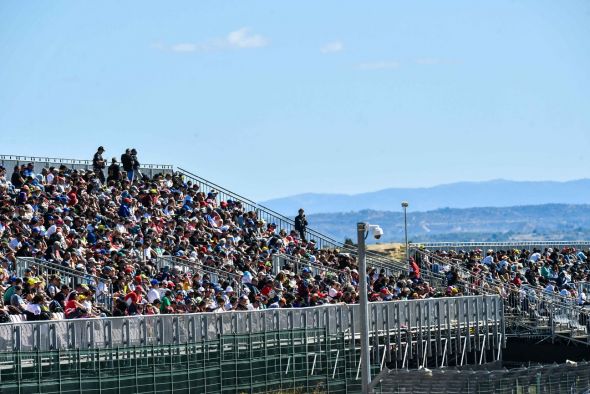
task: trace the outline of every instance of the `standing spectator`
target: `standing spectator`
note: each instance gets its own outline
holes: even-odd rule
[[[21,174],[19,165],[15,165],[12,176],[11,177],[11,184],[15,187],[13,188],[20,189],[24,184],[24,180]]]
[[[113,157],[112,160],[111,164],[108,169],[108,173],[107,182],[114,181],[120,181],[121,177],[121,170],[119,165],[117,162],[116,158]]]
[[[137,151],[134,147],[131,151],[132,167],[134,175],[134,179],[142,179],[142,175],[140,169],[140,164],[137,157]]]
[[[127,178],[130,182],[133,182],[134,178],[133,167],[133,159],[131,155],[131,151],[128,147],[125,152],[121,157],[121,163],[123,167],[123,170],[126,172]]]
[[[295,218],[295,229],[298,233],[299,231],[300,239],[305,242],[306,242],[305,234],[307,225],[308,225],[308,222],[304,213],[304,209],[300,208],[298,212],[298,214]]]
[[[94,154],[93,161],[93,169],[101,183],[105,183],[104,170],[106,163],[102,156],[102,154],[105,150],[103,146],[99,146],[96,153]]]

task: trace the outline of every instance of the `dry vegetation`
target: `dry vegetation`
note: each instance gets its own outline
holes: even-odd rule
[[[367,249],[374,252],[380,253],[387,256],[394,258],[398,260],[403,259],[405,254],[405,245],[400,243],[382,243],[378,244],[368,245]]]

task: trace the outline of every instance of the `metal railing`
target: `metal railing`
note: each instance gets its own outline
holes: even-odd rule
[[[525,330],[525,335],[544,336],[553,340],[559,337],[575,342],[590,345],[590,310],[577,305],[577,300],[571,297],[567,297],[554,293],[549,293],[542,287],[525,284],[519,287],[511,283],[472,274],[458,263],[435,255],[426,250],[413,248],[411,252],[427,257],[432,261],[453,265],[459,271],[459,279],[458,284],[464,289],[466,294],[500,294],[504,299],[504,314],[516,328],[515,335],[522,335],[520,328]]]
[[[576,241],[521,241],[499,242],[436,242],[414,243],[409,246],[416,248],[422,247],[427,249],[436,250],[450,250],[457,251],[463,249],[467,251],[478,249],[486,250],[490,249],[494,251],[513,249],[528,249],[537,248],[542,250],[545,248],[553,248],[574,247],[578,249],[583,248],[590,249],[590,241],[583,241],[580,240]]]
[[[0,324],[0,351],[42,351],[58,349],[80,349],[175,345],[215,339],[222,335],[258,334],[263,332],[314,329],[324,329],[329,333],[345,333],[351,351],[356,349],[360,330],[359,305],[338,304],[296,309],[272,309],[257,311],[171,315],[160,315],[11,323]],[[497,296],[480,296],[369,303],[369,325],[374,361],[405,357],[408,362],[432,352],[434,347],[441,352],[444,346],[448,346],[448,355],[472,350],[465,339],[480,341],[478,335],[489,335],[487,349],[494,347],[496,353],[504,344],[504,332],[502,299]],[[418,347],[402,349],[402,338],[421,340]],[[403,351],[410,352],[404,356]]]
[[[293,272],[300,273],[305,268],[310,269],[312,276],[320,275],[320,276],[324,277],[329,274],[338,276],[342,271],[335,268],[317,263],[313,263],[289,255],[281,254],[272,254],[272,273],[276,275],[287,265],[291,266]]]
[[[16,267],[16,276],[25,277],[25,270],[30,269],[34,272],[34,277],[43,276],[46,284],[52,275],[58,275],[61,279],[61,284],[67,284],[72,289],[81,284],[91,285],[96,288],[96,303],[103,306],[109,310],[112,310],[113,304],[113,290],[111,281],[79,271],[43,260],[29,257],[17,257]]]
[[[312,263],[305,259],[297,258],[293,256],[282,254],[274,254],[272,268],[275,275],[284,267],[286,263],[293,267],[294,272],[301,272],[302,269],[309,268],[313,276],[319,275],[322,276],[329,274],[337,276],[342,273],[342,270],[329,266],[324,265],[318,262]],[[379,271],[383,270],[384,274],[388,277],[393,276],[398,277],[402,274],[408,276],[408,269],[402,270],[377,262],[372,261],[368,264],[368,268],[372,268]],[[445,280],[444,276],[426,270],[421,272],[423,280],[428,281],[432,287],[439,289],[445,287]]]
[[[261,205],[253,201],[194,174],[182,168],[177,168],[178,172],[186,179],[199,186],[199,190],[206,193],[214,189],[217,191],[220,201],[227,201],[228,199],[240,202],[245,210],[256,212],[258,218],[263,220],[269,223],[274,222],[279,229],[283,229],[288,232],[294,230],[294,220],[287,217],[267,207]],[[306,238],[309,240],[315,240],[317,249],[338,249],[343,252],[349,253],[352,255],[357,255],[357,248],[341,243],[326,235],[309,228],[306,228]],[[367,264],[372,265],[380,264],[386,266],[396,269],[408,270],[406,264],[392,258],[382,256],[374,252],[366,251]]]
[[[17,351],[0,353],[0,390],[1,394],[46,393],[194,393],[200,394],[278,392],[315,392],[339,394],[345,393],[350,382],[343,334],[329,334],[324,330],[295,330],[279,332],[268,332],[252,335],[228,335],[205,341],[175,345],[116,348],[78,348],[43,351]]]
[[[240,295],[242,290],[240,284],[241,276],[234,272],[230,272],[219,268],[205,265],[199,261],[193,262],[173,256],[160,256],[155,259],[156,267],[160,271],[166,267],[178,269],[183,273],[189,273],[193,274],[198,273],[202,276],[207,274],[211,283],[220,284],[225,281],[228,281],[234,288],[237,294]]]
[[[570,363],[532,366],[516,368],[507,370],[494,365],[490,368],[449,369],[412,371],[396,370],[385,371],[377,378],[380,382],[376,386],[376,393],[405,394],[428,394],[451,393],[480,394],[510,394],[514,393],[557,394],[571,393],[580,394],[588,393],[590,389],[590,364],[586,362]]]
[[[57,167],[64,165],[71,169],[82,169],[87,170],[93,168],[92,164],[92,160],[68,159],[62,158],[38,157],[33,156],[11,155],[0,155],[0,164],[7,169],[7,174],[10,175],[14,166],[19,165],[26,164],[30,162],[41,165],[44,167]],[[152,177],[156,174],[161,173],[173,173],[173,165],[153,164],[142,164],[140,167],[141,172]],[[36,172],[40,172],[40,169],[36,169]],[[105,175],[107,169],[105,167]]]

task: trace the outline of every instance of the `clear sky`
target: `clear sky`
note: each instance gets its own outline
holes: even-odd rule
[[[98,145],[105,145],[107,157],[119,156],[125,147],[137,147],[141,161],[179,165],[244,195],[259,200],[307,192],[359,193],[393,187],[427,186],[456,181],[502,178],[520,180],[564,180],[588,177],[590,159],[590,0],[542,1],[341,1],[36,1],[0,1],[0,153],[90,158]]]

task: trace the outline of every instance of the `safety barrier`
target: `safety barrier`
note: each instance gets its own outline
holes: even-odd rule
[[[354,351],[360,331],[360,319],[359,306],[340,304],[296,309],[272,309],[257,311],[171,315],[160,315],[11,323],[0,324],[0,351],[44,351],[58,349],[129,348],[133,347],[177,345],[215,339],[222,335],[248,335],[273,331],[284,331],[314,329],[325,329],[329,333],[344,333],[349,347]],[[432,353],[435,347],[440,357],[444,347],[446,355],[471,351],[471,343],[476,342],[481,346],[482,336],[487,336],[487,349],[498,353],[503,343],[504,331],[502,299],[496,296],[480,296],[369,303],[369,326],[374,360],[390,360],[397,357],[408,362]],[[404,340],[420,341],[404,350]]]
[[[92,160],[67,159],[61,158],[38,157],[32,156],[10,155],[0,155],[0,164],[6,168],[9,176],[14,166],[19,165],[26,164],[30,162],[47,167],[55,166],[56,167],[63,165],[71,169],[86,170],[93,169]],[[140,167],[141,172],[151,177],[159,173],[162,174],[173,173],[173,165],[149,164],[142,164]],[[40,169],[36,169],[36,172],[40,172]],[[105,176],[106,174],[106,167],[105,169]]]
[[[109,310],[112,310],[113,302],[112,296],[113,294],[112,283],[108,280],[63,266],[43,260],[29,257],[17,257],[16,268],[16,274],[20,277],[25,277],[25,270],[31,269],[35,277],[39,276],[44,277],[46,284],[51,275],[58,275],[61,279],[61,284],[67,284],[72,290],[75,286],[83,284],[90,285],[96,287],[96,303],[103,306]]]

